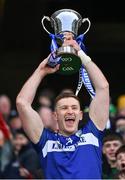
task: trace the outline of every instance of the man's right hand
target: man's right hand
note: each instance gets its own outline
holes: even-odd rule
[[[47,62],[48,64],[48,61],[49,57],[50,59],[50,55],[42,61],[38,67],[39,70],[45,75],[54,73],[59,70],[59,66],[61,66],[59,64],[52,68],[53,67],[48,66]]]

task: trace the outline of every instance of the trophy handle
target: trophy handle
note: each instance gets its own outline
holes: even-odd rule
[[[83,33],[84,35],[89,31],[91,24],[90,20],[88,18],[84,18],[82,21],[82,23],[86,22],[87,21],[88,22],[88,26],[87,30]]]
[[[49,34],[51,34],[46,28],[44,24],[44,20],[47,19],[45,20],[50,21],[50,18],[48,16],[44,16],[41,21],[43,27],[45,31]]]

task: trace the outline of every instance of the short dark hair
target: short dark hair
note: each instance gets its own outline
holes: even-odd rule
[[[123,139],[121,135],[119,133],[113,132],[107,132],[107,134],[105,134],[104,138],[103,136],[103,144],[107,142],[108,141],[112,141],[117,140],[121,142],[122,143],[123,143]]]
[[[48,88],[44,88],[46,89],[42,89],[38,96],[38,98],[42,97],[46,97],[51,100],[51,98],[52,100],[55,96],[54,92],[50,89]]]
[[[63,93],[73,93],[74,95],[74,91],[70,88],[65,88],[60,92]]]
[[[116,122],[121,119],[124,119],[125,121],[125,116],[119,115],[115,117],[114,121]]]
[[[9,117],[9,121],[10,121],[14,118],[20,117],[19,116],[19,115],[17,111],[16,110],[12,110],[10,113]]]
[[[123,153],[125,153],[125,145],[122,145],[116,152],[115,156],[116,156],[117,158],[118,154]]]
[[[73,93],[71,93],[67,92],[69,93],[65,92],[64,93],[60,93],[56,98],[54,103],[54,107],[55,107],[58,101],[64,98],[71,98],[69,97],[76,99],[79,103],[80,105],[80,101],[79,98]],[[80,106],[81,108],[81,105]]]
[[[16,137],[16,135],[21,135],[25,136],[29,141],[29,138],[25,132],[23,128],[19,128],[21,129],[17,129],[13,132],[13,136]]]

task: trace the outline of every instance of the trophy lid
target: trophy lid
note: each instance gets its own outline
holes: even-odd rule
[[[63,9],[59,10],[55,12],[51,15],[51,24],[54,29],[56,35],[57,34],[68,31],[69,32],[71,32],[76,35],[78,34],[78,28],[81,26],[82,22],[82,18],[80,14],[76,11],[71,9]]]

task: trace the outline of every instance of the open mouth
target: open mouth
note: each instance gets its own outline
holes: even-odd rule
[[[125,170],[125,163],[122,163],[121,166],[122,170]]]
[[[66,117],[65,120],[65,122],[67,126],[71,126],[74,125],[75,119],[74,117]]]
[[[115,153],[110,153],[111,158],[112,157],[115,157]]]

